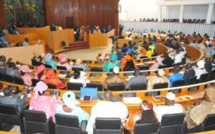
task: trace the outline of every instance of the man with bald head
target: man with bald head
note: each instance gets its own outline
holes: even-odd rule
[[[189,78],[194,77],[195,76],[195,72],[193,68],[192,69],[192,64],[191,63],[187,63],[185,67],[185,70],[183,78],[184,79],[186,84],[188,84],[189,80]]]
[[[93,124],[95,123],[95,119],[98,117],[111,118],[119,118],[123,121],[127,118],[128,112],[128,110],[125,104],[121,102],[112,102],[112,98],[113,96],[111,91],[106,91],[104,94],[104,101],[100,101],[95,104],[92,108],[91,111],[91,116],[88,122],[86,130],[88,133],[89,134],[93,134]]]
[[[178,65],[176,65],[173,70],[174,72],[174,74],[168,77],[168,78],[170,82],[171,87],[173,83],[173,82],[178,80],[182,80],[183,78],[183,76],[180,72],[179,74],[180,68]]]

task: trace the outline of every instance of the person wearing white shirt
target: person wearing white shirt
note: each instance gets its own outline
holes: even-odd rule
[[[175,65],[176,63],[180,63],[181,62],[183,57],[182,56],[180,53],[180,52],[177,48],[176,53],[174,60]]]
[[[86,130],[88,133],[89,134],[93,134],[93,126],[97,117],[112,118],[120,118],[122,122],[123,121],[127,118],[128,114],[128,110],[125,104],[121,102],[112,102],[112,92],[110,91],[106,91],[104,94],[104,99],[107,101],[100,101],[98,102],[92,107],[91,112],[91,116],[88,122]]]
[[[153,109],[157,116],[159,122],[161,122],[162,116],[166,114],[172,114],[179,113],[183,113],[183,108],[181,104],[174,104],[175,102],[175,94],[171,93],[173,92],[168,92],[165,99],[165,105],[161,106],[153,106]]]
[[[197,62],[197,65],[198,67],[194,69],[195,73],[195,74],[197,77],[198,80],[202,74],[207,73],[207,72],[204,66],[205,66],[205,64],[204,60],[201,60]]]
[[[82,71],[75,71],[74,74],[74,76],[70,78],[69,82],[76,83],[82,83],[83,85],[84,88],[88,82],[89,83],[90,83],[89,79],[86,77],[86,73]]]

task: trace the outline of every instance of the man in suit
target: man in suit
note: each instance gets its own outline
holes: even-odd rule
[[[15,105],[16,105],[19,112],[23,110],[25,108],[25,104],[28,98],[28,96],[26,92],[29,89],[27,88],[23,89],[20,93],[16,94],[13,94],[14,91],[13,90],[11,87],[8,87],[4,89],[3,92],[4,96],[0,96],[0,104]]]
[[[185,70],[183,78],[184,79],[186,84],[188,84],[189,78],[194,77],[195,76],[195,72],[192,68],[192,64],[191,63],[187,63],[189,64],[186,64]]]

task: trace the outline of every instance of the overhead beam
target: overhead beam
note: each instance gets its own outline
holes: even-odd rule
[[[173,0],[175,1],[158,1],[155,3],[159,6],[163,6],[178,5],[201,5],[210,4],[214,4],[215,2],[215,0],[185,0],[187,1],[183,0],[185,1]]]

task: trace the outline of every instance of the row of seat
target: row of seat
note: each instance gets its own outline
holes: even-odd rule
[[[9,131],[5,129],[9,125],[19,125],[21,132],[25,134],[32,133],[60,134],[87,134],[86,129],[87,121],[85,120],[80,123],[77,116],[64,115],[56,114],[55,117],[55,124],[50,116],[49,120],[46,117],[46,113],[38,111],[26,110],[18,112],[16,106],[0,104],[0,130]],[[192,129],[188,129],[185,121],[184,120],[185,116],[183,112],[179,114],[167,114],[162,116],[161,122],[154,123],[140,124],[135,124],[134,129],[134,134],[181,134],[193,132],[197,132],[213,130],[215,129],[215,114],[207,115],[203,123]],[[94,126],[94,134],[122,134],[123,132],[123,126],[120,118],[96,118]],[[124,134],[127,134],[125,129]]]

